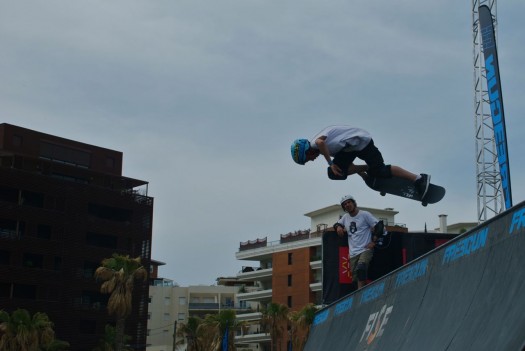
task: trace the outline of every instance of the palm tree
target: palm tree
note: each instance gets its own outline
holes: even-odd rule
[[[100,339],[98,345],[92,350],[95,351],[115,351],[116,330],[115,327],[109,324],[106,324],[105,329],[104,338]],[[125,335],[124,338],[124,342],[126,343],[132,338],[128,335]],[[126,350],[128,349],[124,349],[122,350]]]
[[[287,325],[289,308],[285,305],[277,303],[271,302],[267,306],[262,312],[263,316],[262,321],[262,325],[265,330],[270,333],[271,343],[271,351],[278,351],[278,345],[282,344],[283,340],[282,338]]]
[[[11,351],[27,351],[52,350],[64,350],[70,345],[66,342],[55,339],[53,329],[54,325],[49,319],[46,313],[36,312],[32,317],[28,311],[24,309],[17,309],[10,315],[5,311],[0,311],[0,350]]]
[[[68,342],[56,339],[51,342],[45,346],[42,346],[40,350],[43,351],[64,351],[69,349],[70,345]]]
[[[108,303],[108,311],[110,315],[115,315],[116,319],[115,351],[122,351],[124,346],[124,331],[126,318],[132,313],[132,294],[134,286],[136,280],[145,282],[147,279],[147,271],[141,264],[140,257],[130,259],[129,255],[124,256],[122,255],[114,254],[111,258],[104,259],[101,263],[101,265],[95,272],[95,278],[102,281],[100,292],[107,294],[111,294]]]
[[[230,309],[225,310],[221,310],[218,314],[207,315],[204,321],[204,325],[208,326],[208,333],[215,333],[215,338],[213,342],[214,346],[216,344],[221,345],[225,336],[227,330],[227,349],[230,351],[235,351],[235,340],[234,340],[236,332],[243,328],[245,326],[245,322],[241,322],[237,320],[235,311]]]
[[[203,320],[197,317],[189,317],[187,323],[181,323],[177,330],[177,336],[184,338],[176,343],[179,345],[185,344],[187,341],[187,351],[202,351],[205,349],[200,346],[204,344],[203,339],[206,338],[205,328],[203,326]]]
[[[292,322],[292,326],[291,330],[293,350],[299,351],[303,349],[308,337],[311,326],[315,317],[315,313],[318,309],[312,304],[308,304],[301,309],[302,310],[291,312],[289,315],[290,321]]]

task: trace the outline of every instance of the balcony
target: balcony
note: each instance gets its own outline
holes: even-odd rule
[[[239,321],[257,321],[261,319],[262,317],[262,313],[260,312],[253,312],[249,313],[240,313],[236,314],[236,320]]]
[[[310,288],[312,292],[322,291],[322,282],[317,282],[310,284]]]
[[[191,310],[211,310],[218,311],[220,307],[220,304],[218,303],[189,303],[188,309]]]
[[[267,342],[271,341],[270,334],[268,333],[259,333],[255,334],[251,334],[241,335],[235,336],[235,343],[258,343]]]
[[[247,292],[243,293],[238,293],[237,296],[238,300],[251,301],[256,301],[266,299],[271,299],[272,295],[272,289],[263,290],[261,289],[254,289],[246,288]]]
[[[258,268],[251,270],[245,269],[249,267],[245,267],[242,272],[237,275],[237,277],[241,280],[263,280],[263,278],[271,278],[273,269],[271,268],[264,269],[260,268]]]
[[[218,311],[228,309],[240,311],[248,311],[252,308],[246,306],[242,306],[238,304],[237,305],[225,303],[189,303],[188,308],[188,310],[195,311]]]
[[[316,260],[318,261],[314,261],[310,262],[310,265],[311,269],[315,270],[318,269],[322,269],[322,260]]]

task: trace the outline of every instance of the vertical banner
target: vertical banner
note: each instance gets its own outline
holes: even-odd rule
[[[495,140],[496,144],[498,161],[506,209],[512,208],[512,198],[509,162],[504,114],[503,103],[498,60],[494,27],[493,22],[492,15],[488,6],[484,5],[479,7],[479,28],[481,33],[486,74],[487,85]]]
[[[329,304],[333,302],[355,290],[354,284],[352,284],[351,275],[351,271],[348,260],[348,241],[346,236],[342,238],[338,236],[335,231],[327,231],[323,234],[322,241],[322,247],[323,259],[322,263],[323,269],[323,279],[322,283],[323,291],[323,304]]]
[[[349,257],[349,246],[339,246],[339,284],[352,284],[352,271],[350,262]]]
[[[227,324],[222,341],[222,346],[221,350],[224,351],[228,351],[228,347],[229,341],[228,339],[229,335],[229,329]],[[229,324],[229,321],[228,322]]]

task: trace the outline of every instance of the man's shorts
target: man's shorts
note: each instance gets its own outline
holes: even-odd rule
[[[363,150],[347,152],[343,151],[338,152],[334,157],[333,162],[341,168],[345,173],[350,164],[357,158],[363,160],[369,167],[370,174],[383,178],[387,178],[391,177],[390,167],[385,165],[384,160],[380,151],[374,144],[373,140],[371,139],[368,145]]]
[[[366,264],[366,270],[368,270],[369,264],[372,259],[373,255],[373,250],[367,250],[357,255],[350,258],[350,262],[352,269],[352,275],[353,277],[357,277],[357,272],[356,272],[358,264],[359,263],[361,262]]]

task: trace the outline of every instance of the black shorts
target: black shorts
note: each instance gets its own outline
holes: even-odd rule
[[[334,157],[333,162],[341,168],[345,173],[350,165],[357,158],[363,160],[369,167],[369,173],[374,176],[384,178],[389,178],[392,176],[390,166],[385,165],[384,160],[380,151],[374,144],[373,140],[371,139],[368,145],[363,150],[357,151],[346,152],[342,150],[337,153]]]

